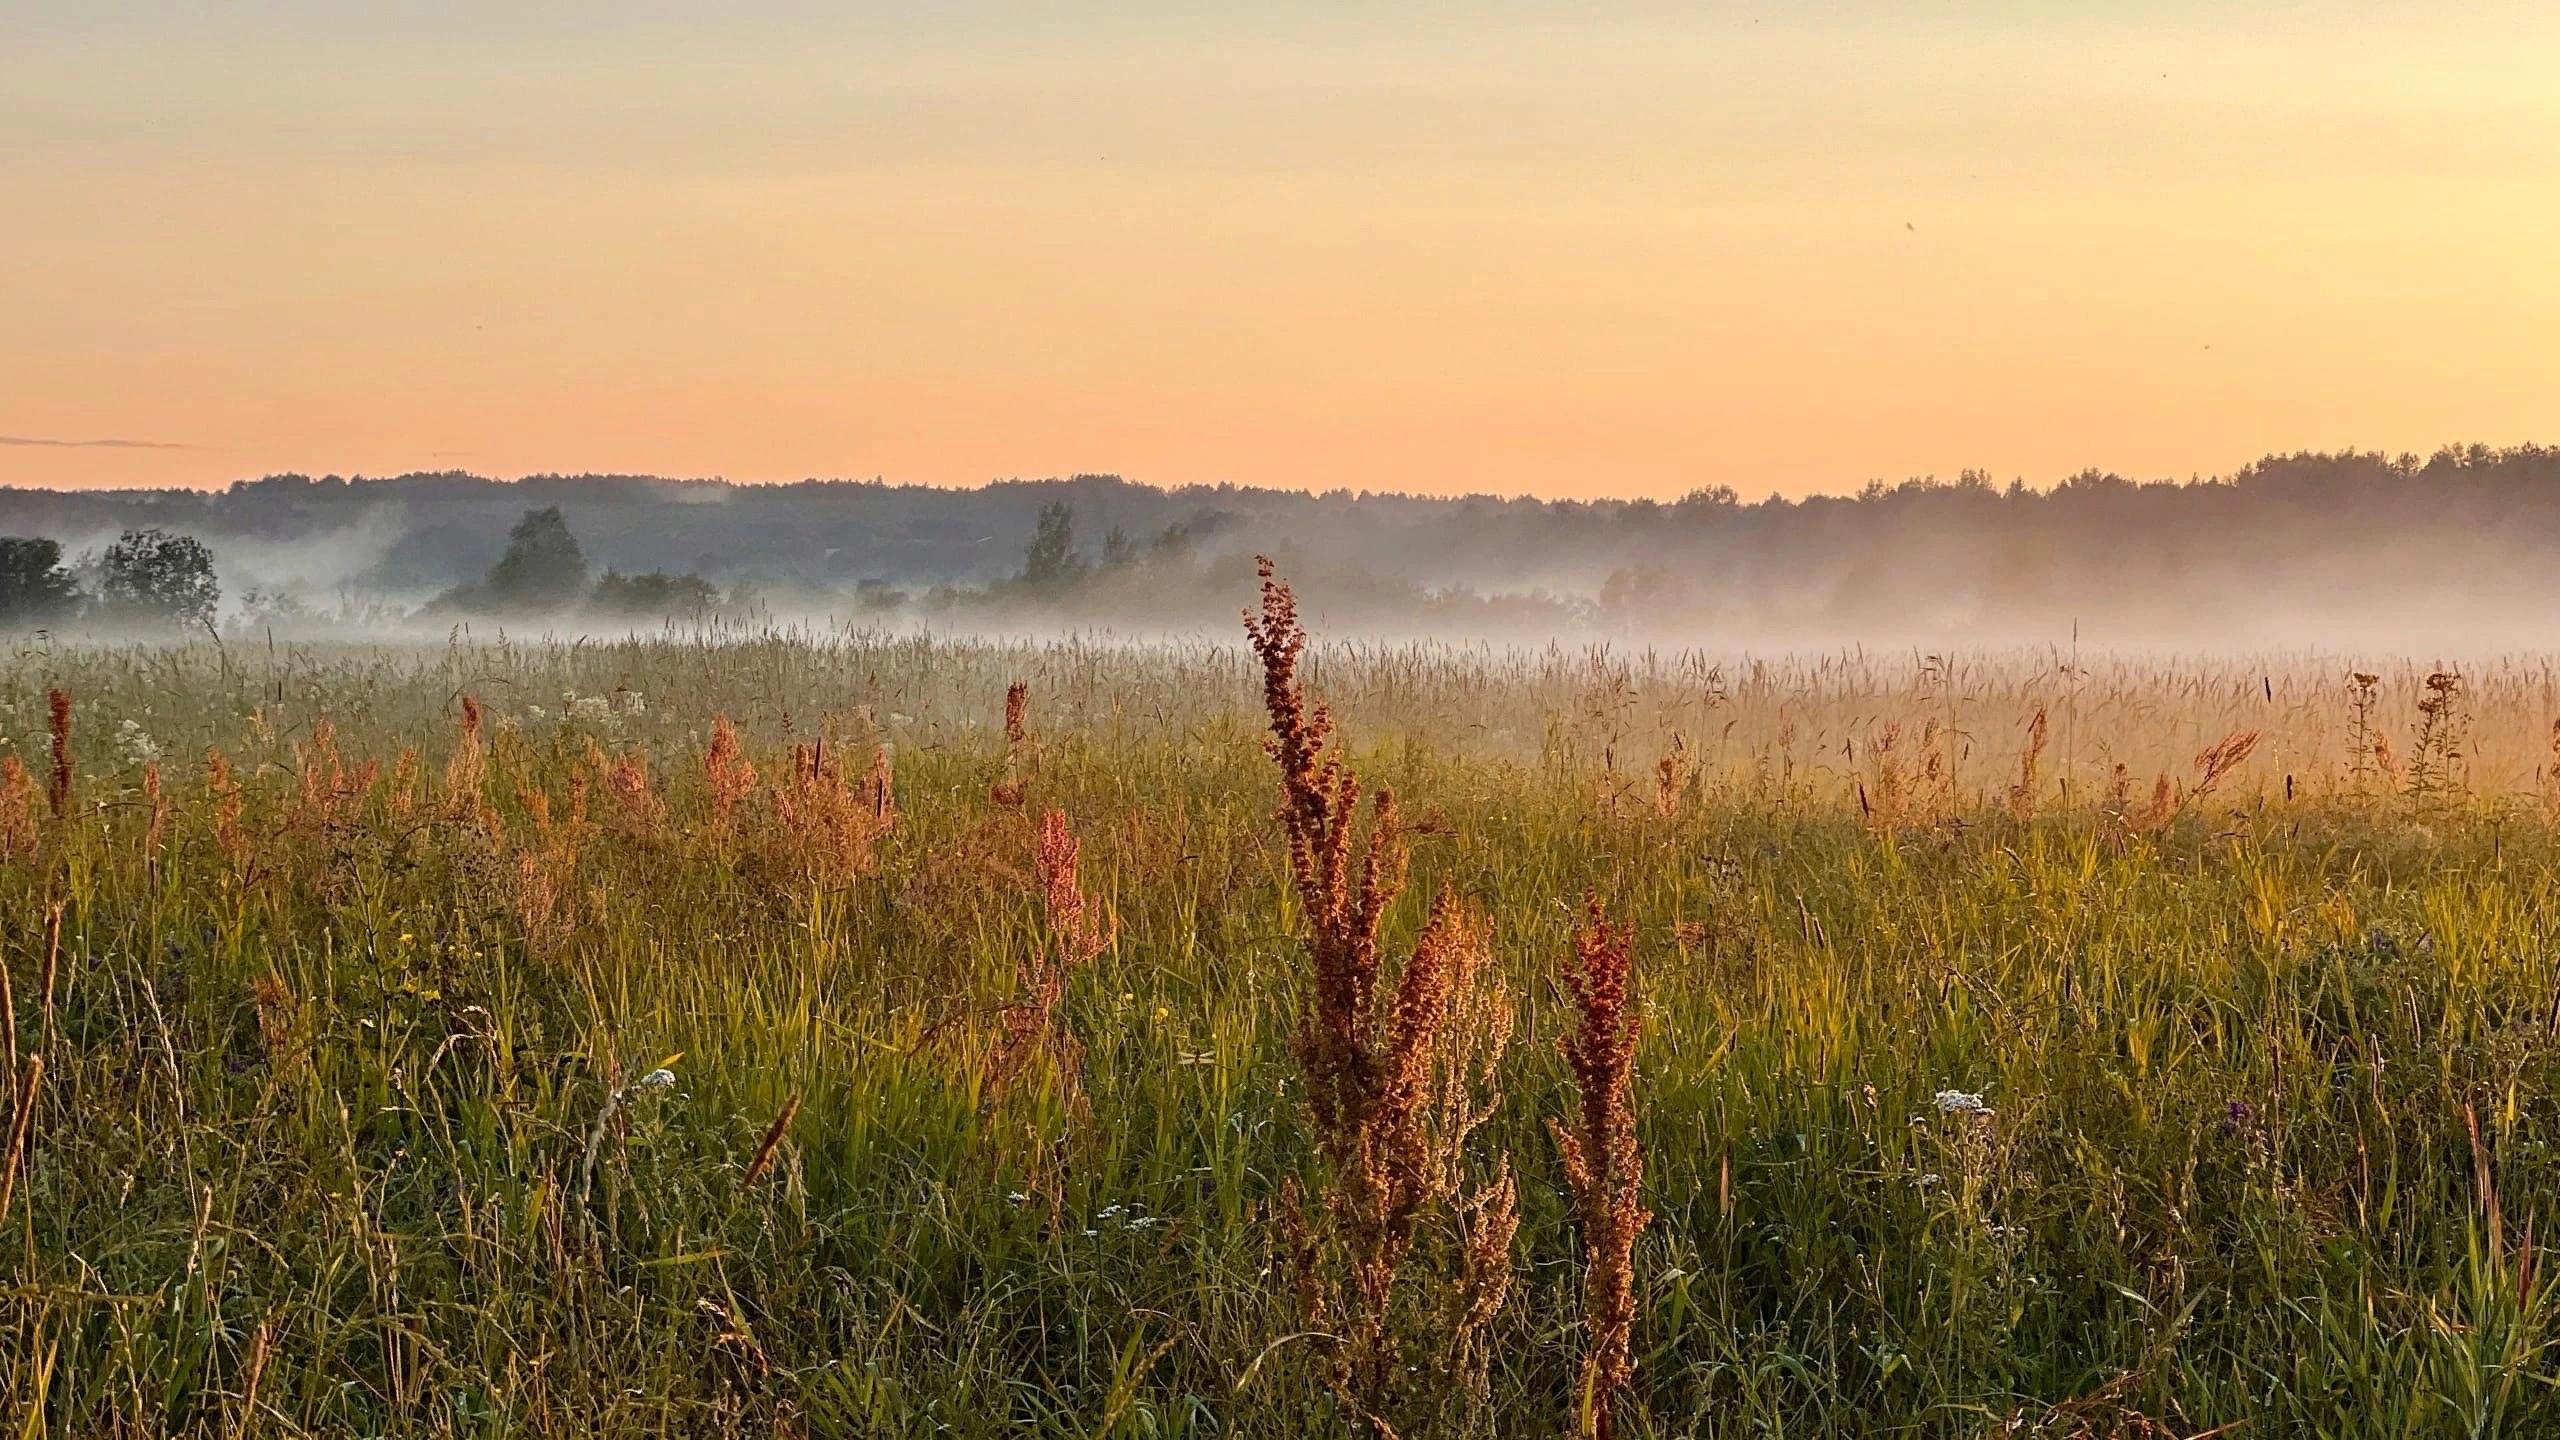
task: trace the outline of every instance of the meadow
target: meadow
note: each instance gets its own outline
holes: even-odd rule
[[[2024,652],[1793,657],[1288,643],[1285,608],[1255,646],[771,631],[552,642],[20,644],[0,664],[0,916],[9,1071],[0,1127],[0,1422],[15,1436],[1546,1436],[2493,1436],[2560,1428],[2554,1291],[2539,1249],[2560,1212],[2560,969],[2548,940],[2560,891],[2559,671],[2523,657],[2460,665]]]

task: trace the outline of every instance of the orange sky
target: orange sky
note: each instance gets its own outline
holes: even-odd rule
[[[247,0],[182,19],[142,0],[102,0],[0,35],[0,484],[210,484],[267,472],[619,470],[760,480],[848,474],[945,483],[1105,469],[1143,480],[1587,495],[1830,489],[1974,466],[2043,483],[2090,464],[2147,476],[2222,471],[2266,451],[2560,439],[2560,6],[2366,3],[1643,4],[1149,3],[1040,8],[956,0],[928,17],[806,0],[598,7]]]

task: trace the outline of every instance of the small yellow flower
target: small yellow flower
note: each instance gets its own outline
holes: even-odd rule
[[[1154,1020],[1160,1023],[1169,1019],[1171,1015],[1169,1007],[1159,1006],[1154,1011]]]

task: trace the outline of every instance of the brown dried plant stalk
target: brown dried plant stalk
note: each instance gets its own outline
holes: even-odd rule
[[[1497,1066],[1508,1039],[1513,1005],[1492,970],[1485,926],[1445,890],[1391,990],[1382,995],[1380,927],[1405,878],[1392,793],[1378,791],[1365,830],[1359,822],[1359,781],[1333,746],[1327,708],[1307,700],[1297,669],[1307,641],[1291,593],[1263,560],[1261,613],[1246,617],[1247,634],[1262,665],[1272,736],[1267,746],[1282,772],[1282,821],[1312,969],[1293,1044],[1315,1142],[1318,1195],[1310,1208],[1291,1185],[1283,1206],[1308,1327],[1329,1337],[1329,1381],[1356,1424],[1375,1438],[1395,1436],[1399,1419],[1444,1413],[1449,1402],[1483,1403],[1483,1335],[1506,1299],[1517,1195],[1506,1161],[1471,1163],[1468,1141],[1498,1102]],[[1436,1220],[1457,1237],[1436,1294],[1409,1295],[1404,1279],[1418,1240]],[[1436,1364],[1407,1364],[1407,1331],[1428,1331],[1444,1348]],[[1415,1378],[1448,1375],[1446,1391],[1416,1393]]]
[[[1684,734],[1674,730],[1663,754],[1657,760],[1655,770],[1655,807],[1658,815],[1666,820],[1678,817],[1687,793],[1694,767]]]
[[[1020,808],[1025,798],[1025,769],[1036,762],[1036,741],[1027,728],[1027,683],[1015,680],[1009,685],[1005,699],[1003,724],[1006,747],[1002,777],[990,790],[991,803],[1008,808]]]
[[[2028,722],[2026,743],[2021,752],[2018,781],[2011,787],[2008,797],[2010,812],[2021,821],[2033,819],[2042,790],[2041,763],[2049,741],[2048,710],[2040,706]]]
[[[715,717],[711,742],[705,753],[704,768],[712,799],[714,834],[724,837],[731,832],[734,808],[754,791],[758,777],[754,765],[745,759],[735,727],[725,713]]]
[[[38,837],[34,815],[35,786],[24,765],[14,756],[0,757],[0,862],[35,853]]]
[[[48,691],[48,714],[50,741],[51,771],[47,797],[50,817],[58,822],[65,818],[72,802],[73,772],[70,748],[72,735],[73,703],[70,694],[58,687]]]
[[[1632,1249],[1636,1236],[1653,1217],[1640,1204],[1643,1159],[1631,1107],[1633,1060],[1640,1022],[1629,993],[1633,938],[1629,927],[1610,924],[1601,900],[1594,894],[1585,896],[1585,919],[1563,978],[1577,1008],[1577,1027],[1558,1041],[1578,1088],[1579,1108],[1572,1124],[1549,1121],[1561,1154],[1584,1252],[1584,1314],[1586,1341],[1576,1390],[1581,1433],[1596,1440],[1611,1440],[1614,1397],[1631,1376],[1630,1334],[1634,1317]]]
[[[482,788],[485,769],[482,708],[473,696],[461,695],[462,723],[460,738],[445,767],[443,789],[447,818],[456,823],[478,823],[495,815],[488,807]]]

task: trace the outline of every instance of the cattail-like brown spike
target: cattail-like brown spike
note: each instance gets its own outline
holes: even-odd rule
[[[802,1093],[794,1091],[767,1130],[753,1159],[739,1181],[738,1189],[742,1193],[752,1188],[768,1169],[802,1102]]]
[[[48,691],[48,712],[51,752],[51,773],[47,799],[51,817],[58,822],[67,815],[71,804],[73,780],[71,749],[73,702],[68,692],[58,687]]]
[[[1640,1204],[1643,1162],[1632,1111],[1633,1060],[1640,1022],[1631,998],[1632,936],[1629,927],[1611,924],[1596,893],[1585,897],[1585,918],[1563,978],[1577,1008],[1577,1025],[1558,1044],[1574,1076],[1580,1104],[1572,1125],[1552,1120],[1583,1244],[1585,1348],[1577,1384],[1581,1432],[1594,1440],[1611,1440],[1613,1400],[1631,1376],[1630,1337],[1634,1315],[1632,1250],[1635,1238],[1652,1217]]]

